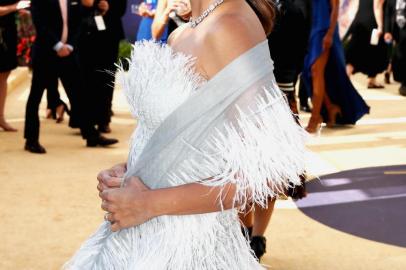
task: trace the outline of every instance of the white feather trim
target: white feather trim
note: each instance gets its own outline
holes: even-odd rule
[[[236,105],[235,109],[238,116],[220,127],[213,133],[203,146],[197,147],[193,146],[186,141],[195,154],[181,165],[179,171],[169,174],[172,183],[181,183],[189,177],[189,181],[198,181],[206,185],[217,186],[223,186],[228,183],[236,184],[237,190],[234,202],[244,210],[248,204],[257,204],[266,208],[269,197],[275,197],[285,192],[287,188],[301,184],[300,177],[305,171],[305,161],[308,151],[304,144],[309,134],[297,124],[284,96],[275,84],[266,89],[262,89],[256,97],[255,107],[250,109],[242,110]],[[236,115],[233,111],[230,115]]]
[[[120,83],[122,84],[126,98],[133,116],[139,120],[136,129],[131,137],[130,148],[130,154],[128,158],[128,166],[131,167],[135,164],[144,147],[154,132],[166,117],[181,104],[205,81],[200,75],[195,72],[194,67],[195,59],[182,53],[174,52],[168,45],[158,43],[151,41],[143,41],[134,43],[131,58],[127,60],[129,64],[129,68],[126,73],[120,67],[121,79]]]
[[[190,159],[177,166],[177,172],[165,177],[165,184],[176,185],[213,177],[203,183],[209,185],[223,185],[230,182],[237,184],[236,202],[243,205],[249,200],[263,205],[269,196],[274,196],[287,186],[299,183],[298,175],[303,172],[304,147],[303,141],[306,134],[295,122],[285,101],[275,85],[271,85],[268,90],[257,96],[256,105],[250,110],[243,110],[233,107],[239,111],[238,118],[222,119],[221,123],[227,123],[217,127],[203,146],[191,146]],[[113,233],[108,222],[104,222],[96,233],[86,241],[71,260],[63,268],[67,270],[232,270],[251,270],[262,269],[251,253],[248,243],[242,235],[236,209],[199,215],[177,216],[160,216],[141,225]],[[134,116],[140,119],[140,125],[134,136],[134,146],[130,152],[129,159],[133,165],[146,143],[156,129],[168,115],[196,90],[203,80],[193,69],[193,59],[182,54],[176,54],[168,47],[149,42],[135,44],[129,72],[123,75],[123,84],[127,98]],[[230,115],[236,114],[230,111]]]
[[[70,270],[185,270],[248,270],[263,269],[257,262],[251,253],[247,242],[242,234],[235,209],[223,212],[199,215],[179,216],[162,216],[151,220],[139,226],[112,233],[108,222],[103,223],[99,230],[84,244],[70,262],[65,265],[63,269]]]

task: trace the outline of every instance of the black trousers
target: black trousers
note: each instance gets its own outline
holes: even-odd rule
[[[79,58],[82,76],[84,80],[84,91],[88,99],[93,101],[88,105],[91,107],[92,115],[92,123],[96,125],[105,125],[111,122],[111,113],[114,85],[115,74],[116,68],[115,64],[117,60],[118,55],[119,39],[111,37],[108,32],[102,31],[100,32],[96,31],[83,34],[80,41],[79,54]]]
[[[47,108],[50,109],[55,110],[58,106],[62,104],[63,102],[60,97],[60,95],[58,89],[58,77],[57,79],[56,75],[54,79],[47,88]]]
[[[59,78],[61,81],[69,99],[71,107],[72,118],[80,119],[79,124],[83,138],[87,139],[97,137],[98,133],[89,120],[89,112],[86,105],[87,100],[82,91],[82,85],[77,58],[74,53],[67,57],[61,58],[57,56],[55,52],[40,53],[34,52],[33,57],[33,71],[31,88],[26,108],[24,136],[26,140],[39,140],[40,122],[38,114],[39,106],[45,89],[55,85],[55,78]]]
[[[274,72],[275,78],[279,85],[281,90],[295,92],[295,87],[298,77],[302,70],[305,56],[307,52],[311,28],[311,16],[312,4],[311,0],[280,0],[275,23],[275,28],[268,37],[268,43],[272,58],[274,61]],[[302,87],[299,87],[300,104],[303,105],[307,104],[307,94]],[[295,95],[288,95],[288,99],[294,100]]]
[[[397,43],[395,51],[393,57],[392,61],[394,78],[395,80],[400,82],[404,86],[406,86],[406,27],[405,27],[399,31],[399,36],[397,40]]]
[[[305,57],[307,50],[311,27],[311,0],[281,0],[275,23],[275,27],[272,32],[268,37],[268,42],[271,55],[274,62],[274,73],[277,83],[295,83],[303,67]]]
[[[92,100],[91,106],[92,108],[92,123],[96,125],[108,125],[111,121],[111,113],[113,96],[114,88],[114,83],[116,67],[112,64],[113,65],[104,65],[102,69],[102,67],[87,68],[82,74],[84,75],[85,87],[87,98]]]

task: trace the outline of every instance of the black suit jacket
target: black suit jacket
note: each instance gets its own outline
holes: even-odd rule
[[[53,47],[61,40],[63,25],[63,23],[59,0],[31,0],[31,11],[34,25],[36,29],[37,33],[36,39],[33,50],[34,50],[34,54],[54,53]],[[68,4],[68,36],[67,43],[71,45],[75,48],[77,44],[80,32],[80,26],[82,18],[82,6],[80,0],[66,0]]]
[[[396,22],[396,0],[387,0],[385,6],[384,30],[387,32],[391,33],[396,41],[400,40],[399,39],[399,32],[400,30]]]
[[[109,9],[103,17],[106,26],[106,30],[101,33],[97,30],[96,25],[93,18],[95,14],[98,10],[97,6],[100,1],[96,0],[92,8],[84,7],[84,23],[83,27],[85,32],[90,33],[95,33],[102,34],[106,39],[110,41],[115,42],[124,38],[124,32],[121,20],[122,16],[125,14],[127,6],[127,0],[106,0],[109,4]]]
[[[105,16],[106,24],[108,32],[112,39],[120,40],[124,38],[124,32],[121,19],[124,15],[126,11],[127,4],[127,0],[108,0],[109,4],[109,10]]]

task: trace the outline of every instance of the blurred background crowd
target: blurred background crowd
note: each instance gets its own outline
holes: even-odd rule
[[[28,68],[32,73],[30,92],[26,104],[24,134],[26,151],[33,153],[46,153],[45,149],[40,143],[40,128],[39,107],[44,91],[47,99],[46,118],[54,119],[56,123],[64,123],[65,114],[69,114],[68,126],[79,129],[88,147],[106,146],[115,144],[119,141],[104,135],[112,132],[110,123],[113,115],[112,104],[117,65],[126,68],[125,58],[130,57],[132,43],[136,41],[151,40],[165,44],[172,31],[189,21],[191,14],[190,0],[21,0],[0,0],[0,129],[11,132],[18,131],[6,119],[5,105],[7,92],[7,81],[11,72],[18,66]],[[280,0],[272,2],[276,8],[274,31],[268,36],[269,47],[274,64],[275,80],[285,95],[292,111],[299,117],[302,112],[311,113],[306,128],[308,132],[318,134],[322,125],[328,128],[345,125],[353,125],[372,109],[359,94],[351,79],[354,74],[361,73],[367,78],[365,88],[378,90],[395,81],[399,83],[398,95],[406,96],[406,0]],[[265,253],[266,241],[264,234],[272,213],[275,200],[269,202],[267,209],[259,209],[241,217],[251,236],[251,246],[259,259]],[[304,189],[301,194],[288,194],[299,199],[306,195]],[[69,102],[64,102],[60,94],[64,89]]]

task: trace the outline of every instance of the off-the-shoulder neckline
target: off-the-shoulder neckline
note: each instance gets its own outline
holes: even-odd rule
[[[256,49],[265,45],[268,46],[268,40],[266,39],[262,41],[257,43],[250,48],[243,52],[239,55],[237,56],[228,63],[215,74],[210,78],[205,77],[204,75],[196,71],[197,74],[201,77],[205,79],[207,83],[214,80],[216,78],[220,76],[227,68],[245,55],[248,54]],[[165,45],[164,47],[168,48],[175,54],[179,54],[196,59],[196,57],[192,55],[187,54],[181,51],[177,51],[173,49],[170,45],[166,44]]]
[[[207,84],[216,81],[228,68],[229,67],[237,63],[239,59],[244,58],[245,55],[252,53],[252,52],[265,46],[268,48],[268,40],[266,39],[262,41],[257,43],[250,48],[243,52],[228,63],[215,74],[210,78],[205,77],[204,74],[201,73],[196,70],[194,70],[195,74],[204,80],[206,85]],[[181,51],[177,51],[173,49],[174,48],[167,44],[158,43],[153,41],[147,41],[143,40],[145,41],[140,41],[140,43],[159,46],[163,49],[165,49],[170,50],[171,54],[176,55],[181,55],[188,59],[196,59],[196,57],[194,56]]]

